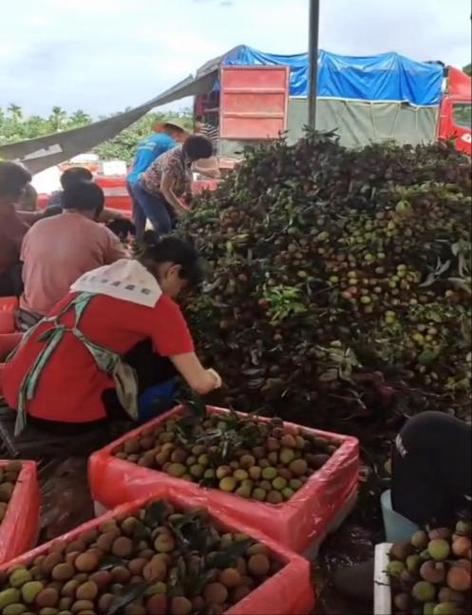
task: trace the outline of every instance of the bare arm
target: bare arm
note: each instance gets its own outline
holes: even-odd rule
[[[219,168],[217,158],[213,157],[209,159],[197,160],[193,165],[193,170],[198,173],[207,177],[214,179],[218,179],[222,176]]]
[[[29,225],[33,225],[36,222],[40,220],[44,217],[44,212],[32,212],[21,210],[17,210],[18,215],[22,221]]]
[[[170,358],[175,367],[193,391],[200,395],[204,395],[222,386],[222,382],[220,376],[212,369],[205,369],[195,353],[185,353],[187,354],[177,355]]]
[[[174,185],[175,181],[171,174],[164,172],[161,180],[161,184],[160,188],[163,195],[166,200],[173,208],[176,214],[176,215],[180,217],[188,212],[188,209],[182,200],[175,194],[174,189]]]

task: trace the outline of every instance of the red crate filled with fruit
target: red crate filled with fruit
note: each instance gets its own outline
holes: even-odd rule
[[[34,547],[38,538],[40,519],[40,497],[37,476],[36,465],[34,461],[6,460],[0,460],[0,563],[7,561]]]
[[[210,506],[202,508],[200,500],[182,494],[169,487],[160,486],[154,496],[123,505],[55,540],[2,566],[0,570],[0,613],[56,612],[140,615],[207,615],[221,613],[232,615],[308,615],[314,607],[314,594],[310,578],[310,567],[307,561]]]
[[[302,552],[320,543],[329,531],[335,527],[350,510],[357,495],[359,462],[358,443],[355,438],[308,429],[276,419],[270,419],[214,408],[198,409],[180,406],[95,453],[90,459],[89,478],[94,499],[107,509],[134,498],[150,495],[157,485],[175,486],[183,493],[196,496],[258,529],[295,552]]]

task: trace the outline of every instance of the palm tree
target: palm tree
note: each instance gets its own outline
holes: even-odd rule
[[[7,110],[10,115],[11,115],[13,120],[17,122],[22,120],[23,114],[21,107],[15,104],[11,103],[8,107]]]
[[[49,121],[55,131],[59,131],[61,129],[67,118],[67,112],[59,106],[55,106],[52,108],[52,112],[49,118]]]
[[[92,122],[91,116],[85,112],[83,110],[79,109],[72,114],[69,118],[69,122],[71,125],[73,127],[86,125]]]

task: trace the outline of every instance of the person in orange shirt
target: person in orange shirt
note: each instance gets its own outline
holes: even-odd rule
[[[104,207],[104,195],[102,189],[91,181],[81,181],[73,184],[64,191],[63,201],[64,213],[38,221],[26,234],[23,241],[20,258],[23,263],[23,272],[24,292],[20,299],[19,326],[24,330],[34,325],[54,307],[68,292],[71,285],[83,274],[98,267],[112,263],[124,257],[125,252],[117,236],[96,221]]]

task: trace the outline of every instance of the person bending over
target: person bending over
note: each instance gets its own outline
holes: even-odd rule
[[[167,358],[191,389],[199,394],[205,394],[221,386],[221,377],[213,370],[204,368],[195,353],[193,341],[183,316],[175,300],[185,290],[197,285],[202,277],[199,256],[193,247],[180,239],[171,236],[146,246],[139,258],[119,261],[85,274],[72,285],[70,291],[22,341],[4,368],[4,396],[8,405],[17,412],[16,433],[20,433],[28,422],[34,422],[63,431],[66,426],[93,426],[124,411],[133,419],[139,419],[138,398],[144,387],[140,366],[128,361],[139,345],[150,342],[156,367],[154,382],[168,378],[168,374],[159,374],[163,359]]]
[[[157,236],[169,234],[176,225],[177,220],[189,211],[184,198],[191,193],[192,174],[191,169],[192,163],[198,160],[209,158],[212,154],[212,146],[210,141],[205,137],[198,135],[192,135],[187,138],[182,146],[178,146],[159,157],[141,177],[134,189],[134,194],[139,205],[153,226]]]
[[[52,309],[54,305],[68,293],[71,284],[83,274],[98,267],[115,262],[125,256],[124,250],[117,236],[96,221],[103,209],[104,197],[102,189],[91,181],[74,182],[65,189],[62,201],[63,213],[38,221],[25,235],[21,251],[21,260],[23,264],[23,273],[24,291],[20,300],[20,308],[18,317],[20,328],[24,330],[35,324]]]
[[[37,219],[48,217],[62,213],[64,206],[64,198],[65,190],[70,188],[77,183],[95,181],[91,171],[84,167],[71,167],[62,173],[60,180],[62,190],[55,191],[50,196],[47,208],[44,213],[39,213]],[[99,222],[106,223],[111,223],[115,221],[124,220],[123,216],[119,213],[113,210],[103,207],[99,217]],[[26,219],[27,222],[31,223],[37,220]],[[128,226],[128,230],[132,227]],[[134,231],[134,227],[131,229]]]
[[[472,487],[472,435],[471,426],[463,421],[441,412],[424,412],[408,420],[394,441],[392,455],[392,476],[391,489],[392,509],[399,514],[420,527],[450,527],[456,522],[459,515],[465,512],[469,519]],[[374,566],[374,560],[341,569],[334,574],[334,584],[339,591],[349,597],[367,600],[372,598]],[[410,536],[405,536],[405,541],[409,540]]]
[[[170,122],[158,122],[153,127],[154,133],[143,140],[139,143],[131,171],[128,176],[127,181],[127,188],[133,204],[133,219],[136,229],[136,240],[141,241],[144,234],[146,223],[146,217],[144,212],[139,206],[134,194],[134,189],[141,176],[151,165],[157,158],[184,141],[188,135],[184,128]]]

